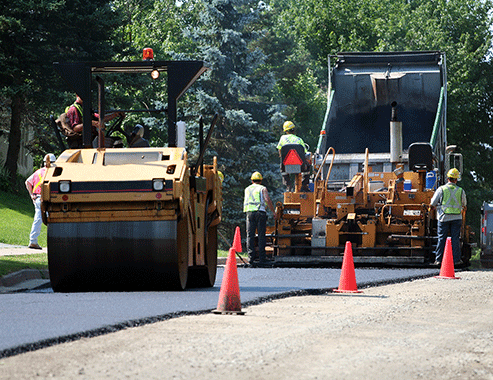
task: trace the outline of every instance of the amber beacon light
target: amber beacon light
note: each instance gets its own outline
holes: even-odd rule
[[[152,48],[144,48],[143,51],[143,60],[152,60],[154,59],[154,55],[153,50]]]

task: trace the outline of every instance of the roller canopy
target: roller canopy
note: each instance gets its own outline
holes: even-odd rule
[[[67,83],[73,91],[79,95],[83,101],[83,114],[84,124],[83,143],[85,147],[91,147],[91,89],[92,75],[100,73],[150,73],[154,70],[162,72],[167,72],[168,104],[168,135],[169,139],[168,144],[171,147],[176,147],[176,127],[177,101],[198,78],[208,69],[203,61],[139,61],[137,62],[77,62],[63,63],[55,62],[54,66],[56,70]]]

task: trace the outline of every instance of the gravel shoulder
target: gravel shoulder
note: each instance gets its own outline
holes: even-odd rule
[[[484,270],[455,273],[461,279],[443,279],[429,278],[410,282],[363,289],[361,294],[344,294],[330,293],[318,296],[291,297],[245,308],[245,316],[209,314],[183,317],[125,330],[93,338],[87,338],[0,360],[0,379],[61,378],[65,379],[122,378],[179,379],[349,379],[493,379],[493,272]]]

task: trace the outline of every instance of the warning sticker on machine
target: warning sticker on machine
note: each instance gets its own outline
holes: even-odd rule
[[[421,214],[421,210],[404,210],[403,215],[406,216],[420,216]]]
[[[300,210],[292,209],[286,209],[288,210],[284,210],[284,214],[297,215],[299,215],[301,213]]]

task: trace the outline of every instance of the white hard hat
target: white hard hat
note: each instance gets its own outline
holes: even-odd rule
[[[142,125],[138,124],[136,124],[132,132],[132,134],[136,135],[142,138],[144,135],[144,127]]]
[[[52,163],[56,161],[56,156],[54,154],[50,153],[51,154],[46,154],[44,157],[44,158],[43,162],[45,163],[49,157],[50,162]]]

